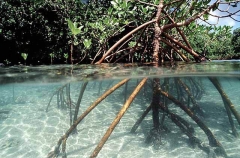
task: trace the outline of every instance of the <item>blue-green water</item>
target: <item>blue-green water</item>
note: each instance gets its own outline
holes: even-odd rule
[[[111,65],[91,66],[87,65],[77,66],[66,66],[62,65],[54,66],[22,67],[0,67],[0,157],[9,158],[41,158],[46,157],[56,146],[58,141],[70,127],[70,116],[74,114],[80,91],[84,83],[88,82],[81,101],[78,117],[96,100],[109,89],[125,78],[130,78],[127,84],[123,85],[106,98],[83,119],[77,127],[77,134],[71,134],[67,140],[66,149],[67,158],[89,157],[94,150],[123,105],[135,88],[144,77],[148,77],[148,80],[131,104],[129,108],[120,121],[98,155],[98,157],[103,158],[109,157],[114,158],[130,157],[137,158],[199,158],[224,157],[213,151],[217,148],[210,144],[207,136],[204,132],[194,120],[176,104],[160,95],[158,102],[167,106],[169,111],[185,120],[190,125],[195,129],[193,135],[205,145],[209,152],[204,151],[196,145],[196,147],[191,146],[189,138],[183,130],[176,125],[169,115],[160,108],[157,110],[159,113],[159,121],[165,115],[163,123],[164,127],[157,134],[158,138],[154,137],[149,142],[149,137],[153,127],[152,111],[148,113],[134,133],[130,132],[133,126],[150,104],[152,100],[154,79],[159,78],[162,90],[166,91],[186,107],[191,110],[194,105],[184,87],[179,85],[178,81],[182,81],[188,88],[201,111],[194,111],[194,115],[205,124],[220,143],[229,157],[234,158],[240,157],[240,138],[234,137],[229,121],[229,117],[226,112],[226,107],[220,94],[210,79],[217,81],[237,113],[240,113],[240,61],[231,62],[227,61],[225,62],[216,62],[196,64],[180,64],[175,67],[158,68],[154,67],[139,66],[131,67],[124,65]],[[233,111],[230,108],[231,117],[237,133],[240,133],[239,123]],[[156,145],[155,139],[161,138],[161,143]],[[62,145],[60,149],[59,157],[62,157]],[[68,93],[68,85],[70,85],[70,92]],[[69,101],[68,96],[69,94],[72,101]],[[63,102],[59,101],[62,96]]]

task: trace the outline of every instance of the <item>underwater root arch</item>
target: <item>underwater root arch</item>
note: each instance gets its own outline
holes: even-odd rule
[[[197,147],[209,155],[228,157],[228,156],[223,146],[214,134],[209,128],[197,115],[204,115],[203,111],[201,111],[201,106],[197,104],[197,99],[201,98],[201,96],[203,90],[198,81],[191,77],[183,79],[179,78],[147,78],[145,77],[139,81],[121,108],[113,121],[92,153],[92,154],[88,156],[92,158],[97,156],[121,119],[137,95],[144,86],[152,88],[152,97],[150,105],[145,110],[133,126],[130,132],[133,134],[150,111],[152,112],[153,129],[149,133],[147,139],[151,141],[155,144],[160,145],[161,137],[161,130],[167,130],[167,127],[164,123],[165,119],[168,118],[189,138],[190,145],[193,147]],[[48,158],[56,158],[61,152],[63,158],[67,158],[66,149],[66,142],[70,134],[74,133],[79,123],[101,102],[116,90],[124,85],[126,85],[124,89],[126,95],[127,89],[127,84],[130,79],[126,78],[116,84],[107,90],[84,111],[77,119],[73,121],[70,128],[66,132],[58,141],[54,149],[48,153]],[[217,77],[207,77],[218,91],[222,98],[224,106],[226,110],[230,125],[231,125],[232,133],[237,138],[238,134],[233,121],[232,114],[238,122],[239,120],[239,112],[235,109],[233,104],[224,91]],[[179,108],[199,127],[205,134],[208,139],[208,143],[205,143],[196,136],[194,128],[191,123],[172,111],[168,104],[173,103],[175,107]],[[81,99],[88,82],[84,82],[81,89],[79,97]],[[162,117],[160,118],[159,112],[162,112]],[[62,144],[62,152],[59,151]],[[78,100],[78,104],[80,104],[79,99]],[[74,110],[78,112],[78,109]]]

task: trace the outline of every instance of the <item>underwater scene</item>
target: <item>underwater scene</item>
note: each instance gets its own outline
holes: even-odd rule
[[[30,67],[26,66],[0,67],[0,158],[51,158],[55,157],[72,158],[86,158],[90,157],[109,158],[217,158],[240,158],[240,151],[240,72],[240,61],[212,61],[214,62],[181,64],[174,66],[155,67],[151,66],[117,64],[113,65],[70,65],[34,66]]]

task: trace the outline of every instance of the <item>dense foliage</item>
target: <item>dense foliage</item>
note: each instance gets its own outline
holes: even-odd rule
[[[5,61],[5,63],[11,62],[15,64],[18,62],[23,62],[23,58],[21,57],[21,53],[25,53],[28,54],[28,63],[37,64],[38,62],[48,64],[52,57],[60,62],[63,62],[65,52],[68,53],[69,49],[68,43],[70,40],[69,32],[66,20],[66,18],[80,20],[82,15],[77,15],[83,10],[85,6],[78,1],[69,1],[65,2],[59,1],[34,1],[30,0],[20,1],[11,0],[7,0],[0,3],[1,20],[0,24],[1,34],[1,42],[1,57],[0,55],[1,62]]]
[[[190,26],[189,31],[192,31],[190,35],[189,36],[189,40],[191,44],[196,51],[201,53],[211,59],[230,59],[236,55],[234,48],[231,42],[232,37],[231,28],[230,26],[217,26],[219,27],[214,26],[196,25],[193,22]]]
[[[117,0],[110,1],[104,0],[98,2],[94,0],[84,3],[79,0],[54,1],[50,0],[43,1],[23,0],[16,1],[14,0],[5,0],[0,3],[0,47],[1,51],[0,58],[0,63],[11,64],[23,63],[32,64],[67,63],[90,63],[98,59],[115,43],[122,37],[135,28],[147,21],[153,19],[156,13],[155,7],[159,1],[153,1],[151,6],[149,1],[144,2]],[[201,54],[205,54],[210,57],[217,58],[224,58],[233,56],[239,52],[239,29],[235,30],[232,38],[231,28],[229,27],[198,25],[194,22],[183,29],[193,48],[195,50]],[[153,49],[153,26],[145,28],[142,32],[133,35],[122,44],[115,49],[113,54],[106,57],[105,62],[148,62],[152,61],[151,53]],[[197,12],[202,6],[207,5],[210,1],[202,1],[205,3],[198,3],[191,5],[197,8],[188,14],[189,8],[186,7],[176,12],[176,16],[189,18]],[[171,29],[170,34],[174,37],[179,35],[175,29]],[[172,48],[163,44],[163,51],[169,52]],[[168,8],[169,12],[180,4],[177,3]],[[162,25],[167,24],[170,20],[161,20]],[[23,53],[27,55],[25,60],[22,55]],[[176,60],[180,60],[179,56],[175,56]]]
[[[240,54],[240,28],[238,28],[234,30],[233,33],[232,40],[232,44],[234,48],[234,51],[239,54]]]

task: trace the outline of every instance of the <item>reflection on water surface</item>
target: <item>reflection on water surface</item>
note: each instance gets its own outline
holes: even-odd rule
[[[26,158],[62,156],[67,156],[68,158],[97,156],[98,157],[147,157],[178,158],[227,157],[236,158],[240,157],[239,151],[240,145],[239,133],[240,115],[240,62],[217,62],[193,64],[180,64],[175,67],[130,67],[126,65],[111,65],[91,66],[87,65],[77,66],[66,66],[8,67],[0,69],[0,157],[9,158],[22,157]],[[73,128],[78,123],[77,129]]]

